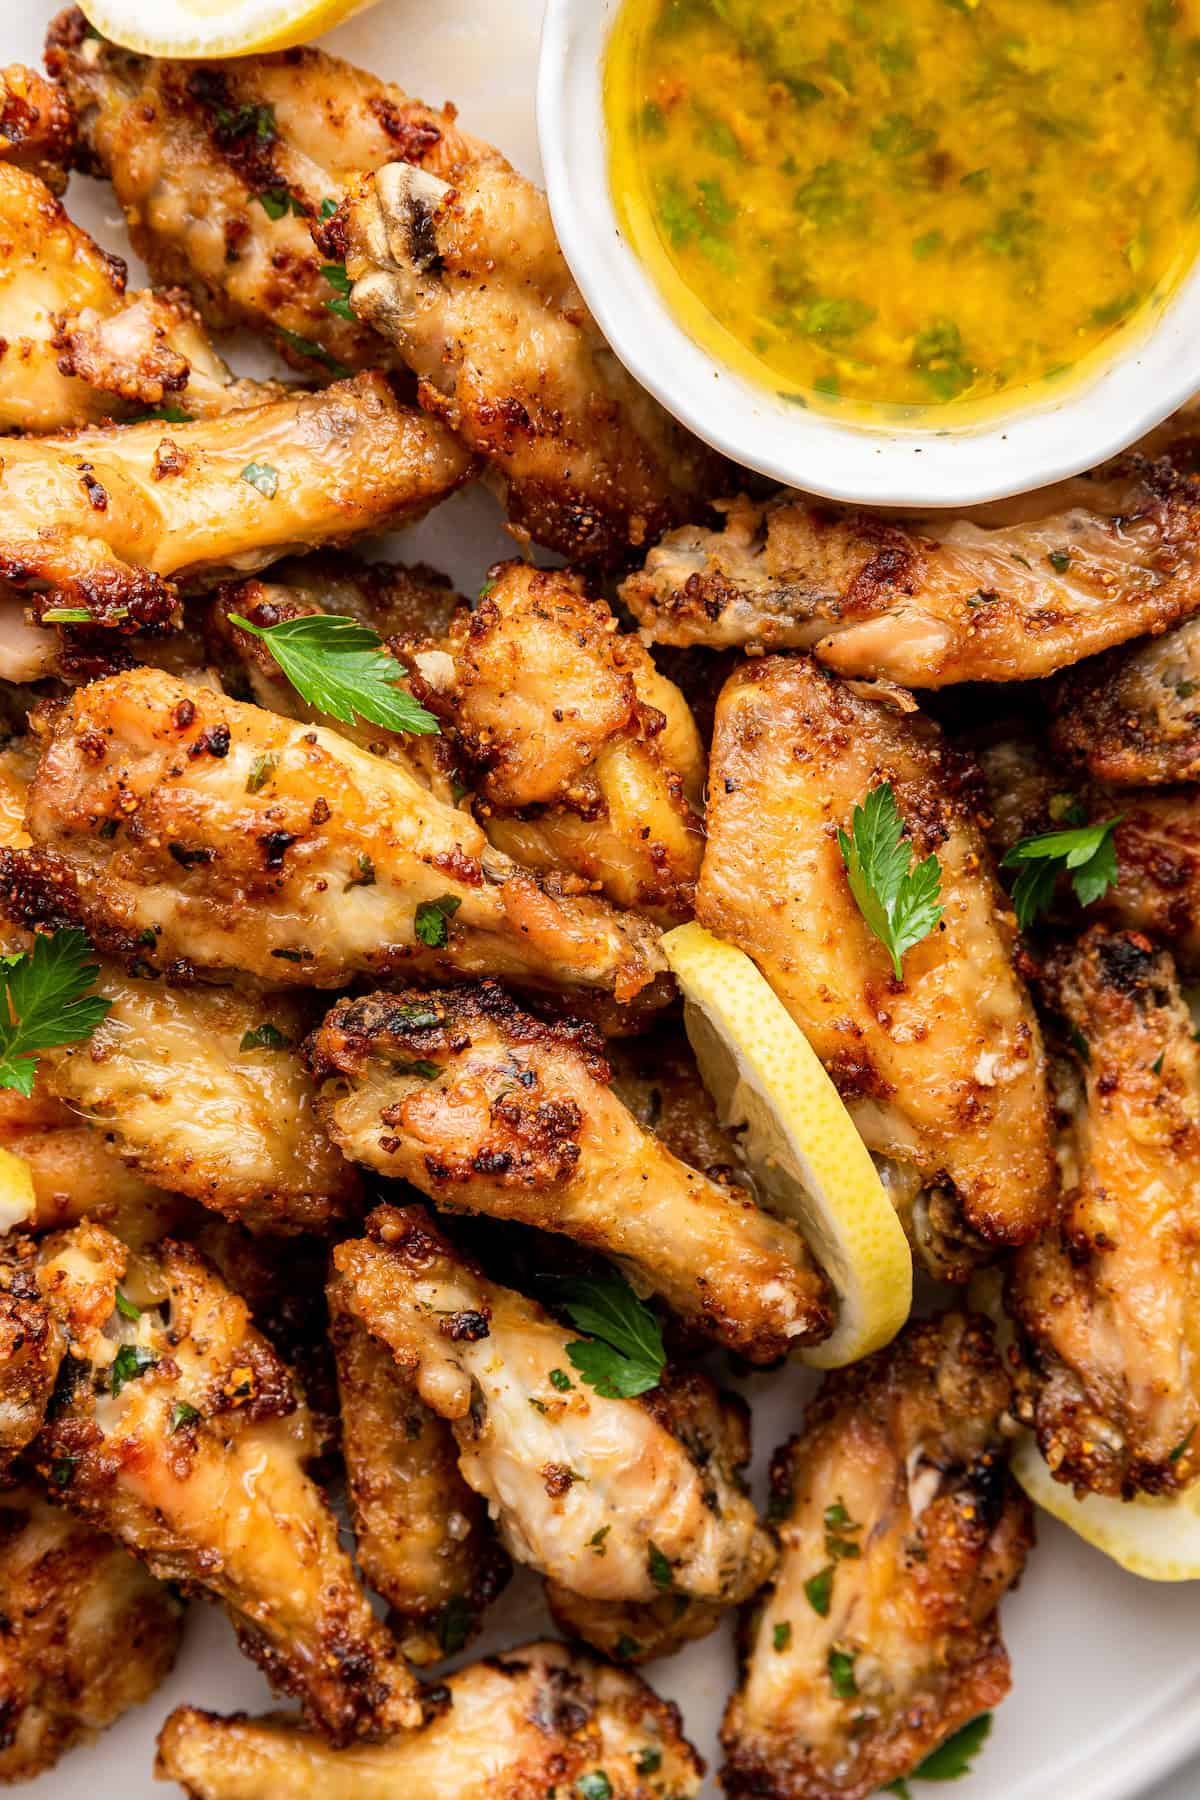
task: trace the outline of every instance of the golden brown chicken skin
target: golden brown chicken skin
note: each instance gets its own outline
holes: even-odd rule
[[[826,1379],[806,1413],[802,1432],[777,1452],[772,1465],[772,1504],[781,1554],[775,1579],[748,1622],[742,1680],[724,1715],[722,1785],[734,1800],[862,1800],[913,1769],[935,1746],[1002,1699],[1009,1689],[1009,1663],[999,1632],[997,1604],[1019,1578],[1033,1535],[1030,1508],[1007,1472],[1003,1426],[1009,1386],[985,1321],[951,1313],[912,1324],[887,1350]]]
[[[613,1090],[641,1127],[654,1133],[679,1160],[719,1181],[747,1181],[735,1137],[722,1126],[715,1102],[703,1083],[684,1030],[677,1025],[664,1027],[640,1037],[606,1044],[605,1055],[610,1067]]]
[[[451,1702],[447,1712],[421,1732],[341,1752],[281,1719],[223,1718],[184,1706],[170,1715],[160,1735],[156,1774],[176,1781],[196,1800],[426,1800],[543,1800],[544,1796],[584,1794],[588,1783],[614,1800],[695,1800],[704,1766],[683,1736],[678,1709],[661,1701],[637,1676],[550,1641],[525,1645],[461,1669],[446,1680]]]
[[[57,193],[65,186],[67,169],[75,148],[75,120],[64,90],[38,72],[22,64],[12,64],[0,71],[0,161],[33,171]]]
[[[243,1647],[280,1691],[299,1696],[310,1719],[337,1743],[414,1727],[427,1709],[395,1643],[373,1614],[338,1538],[336,1520],[304,1469],[317,1448],[309,1415],[276,1353],[249,1321],[248,1309],[195,1249],[169,1238],[133,1259],[111,1238],[125,1310],[115,1310],[115,1283],[89,1337],[72,1349],[79,1370],[32,1449],[38,1472],[80,1518],[117,1538],[160,1578],[211,1593],[226,1603]],[[76,1229],[108,1237],[95,1226]]]
[[[710,764],[708,838],[696,904],[700,923],[751,955],[829,1069],[872,1153],[916,1172],[932,1199],[919,1203],[916,1232],[937,1260],[955,1261],[955,1236],[966,1263],[989,1247],[1027,1242],[1048,1218],[1055,1190],[1044,1060],[1036,1018],[1012,960],[1015,921],[996,881],[976,817],[975,775],[922,716],[833,679],[806,658],[771,657],[749,663],[727,683],[719,702]],[[942,926],[906,953],[898,981],[886,949],[868,929],[850,890],[837,837],[872,788],[889,781],[917,859],[936,853],[941,869]]]
[[[419,517],[470,477],[472,460],[438,423],[398,403],[382,375],[365,374],[325,390],[267,402],[217,418],[169,425],[158,422],[95,427],[72,435],[22,439],[6,444],[0,476],[0,580],[34,595],[38,609],[83,607],[97,623],[128,630],[176,623],[177,583],[263,565],[288,550],[339,542]]]
[[[603,567],[621,566],[672,527],[702,513],[721,463],[666,413],[617,362],[589,313],[557,244],[546,196],[506,165],[474,163],[455,174],[453,185],[408,162],[394,160],[360,183],[317,237],[351,278],[350,307],[393,345],[417,377],[420,402],[484,459],[515,530],[569,559]]]
[[[1164,632],[1084,663],[1063,677],[1054,693],[1051,736],[1054,749],[1084,769],[1096,781],[1119,787],[1137,787],[1195,780],[1200,774],[1200,617]]]
[[[1044,998],[1061,1023],[1063,1067],[1057,1091],[1065,1190],[1060,1217],[1011,1265],[1005,1305],[1018,1326],[1022,1352],[1017,1404],[1057,1478],[1083,1489],[1125,1497],[1185,1488],[1200,1472],[1200,1447],[1193,1442],[1200,1424],[1200,1281],[1194,1248],[1200,1232],[1200,1055],[1170,957],[1143,937],[1097,925],[1076,942],[1060,944],[1047,959],[1041,982]]]
[[[247,325],[270,334],[287,359],[316,374],[385,366],[395,353],[366,326],[329,309],[338,292],[321,272],[329,260],[315,249],[308,227],[329,200],[339,200],[352,176],[400,156],[447,179],[464,161],[501,161],[497,152],[459,130],[452,107],[436,112],[369,73],[311,47],[221,61],[183,62],[139,56],[96,36],[77,9],[68,8],[51,23],[46,62],[65,87],[78,118],[81,166],[112,181],[135,247],[160,282],[188,288],[215,328]]]
[[[180,1636],[180,1606],[124,1549],[50,1504],[32,1488],[20,1487],[0,1495],[0,1581],[3,1591],[4,1630],[0,1637],[0,1705],[5,1723],[0,1755],[0,1783],[23,1782],[52,1767],[67,1750],[88,1740],[152,1694],[172,1668]]]
[[[762,506],[743,497],[727,504],[725,526],[717,532],[689,526],[667,538],[622,586],[622,597],[651,637],[664,643],[806,649],[843,677],[890,679],[918,689],[965,681],[1010,681],[1045,676],[1107,648],[1187,618],[1200,604],[1196,564],[1198,491],[1168,460],[1131,455],[1089,476],[985,509],[970,518],[932,516],[906,522],[835,508],[786,491]]]
[[[519,984],[659,1006],[671,993],[655,927],[591,898],[562,898],[492,848],[469,815],[440,801],[401,766],[368,753],[334,732],[282,718],[145,667],[83,687],[46,723],[40,765],[29,795],[29,833],[51,860],[10,862],[6,886],[26,918],[75,907],[100,944],[113,934],[153,968],[166,969],[181,961],[212,971],[245,971],[270,984],[327,987],[344,985],[357,975],[406,969],[450,976],[499,974]]]
[[[329,1286],[331,1329],[340,1395],[341,1445],[357,1562],[370,1586],[390,1604],[389,1621],[409,1660],[425,1665],[461,1651],[479,1630],[484,1610],[509,1579],[510,1562],[492,1534],[485,1501],[468,1486],[459,1472],[457,1446],[450,1425],[422,1401],[387,1347],[372,1336],[345,1300],[343,1278],[335,1275]]]
[[[832,1317],[826,1287],[796,1227],[759,1210],[747,1191],[718,1184],[677,1160],[660,1140],[640,1127],[611,1089],[599,1038],[586,1024],[540,1021],[521,1011],[495,982],[472,988],[382,994],[339,1002],[309,1042],[309,1062],[320,1085],[318,1113],[344,1154],[387,1176],[410,1181],[443,1208],[480,1213],[560,1232],[627,1265],[643,1288],[659,1293],[679,1316],[755,1363],[771,1362],[795,1346],[828,1336]]]
[[[464,1480],[488,1502],[507,1550],[558,1585],[594,1602],[653,1602],[666,1588],[684,1598],[728,1605],[752,1594],[772,1566],[772,1550],[727,1453],[722,1408],[706,1376],[664,1371],[660,1385],[637,1400],[605,1397],[575,1374],[568,1349],[579,1337],[514,1290],[489,1281],[436,1231],[421,1209],[380,1207],[368,1219],[366,1237],[337,1245],[332,1257],[347,1305],[387,1348],[422,1400],[452,1423]],[[733,1433],[732,1458],[741,1463],[745,1429]]]
[[[587,598],[581,578],[516,561],[493,566],[477,606],[459,610],[445,636],[413,640],[399,647],[421,699],[437,715],[462,751],[477,796],[476,811],[492,843],[527,867],[575,878],[622,907],[634,907],[667,925],[690,916],[702,850],[703,747],[682,694],[659,674],[638,637],[622,632],[605,601]]]

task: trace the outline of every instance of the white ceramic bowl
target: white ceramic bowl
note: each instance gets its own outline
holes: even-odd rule
[[[622,0],[547,0],[538,76],[538,127],[548,192],[559,239],[581,290],[616,353],[635,377],[696,434],[738,462],[790,485],[836,499],[910,508],[959,507],[1035,488],[1095,465],[1143,435],[1200,388],[1200,262],[1150,325],[1121,339],[1112,359],[1093,375],[1020,410],[964,425],[874,426],[798,408],[723,365],[685,333],[621,231],[610,193],[602,83],[607,39]]]

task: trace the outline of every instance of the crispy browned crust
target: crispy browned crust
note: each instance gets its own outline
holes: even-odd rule
[[[1191,619],[1165,633],[1092,659],[1064,675],[1054,689],[1051,728],[1052,746],[1098,781],[1123,788],[1194,780],[1200,773],[1200,619]]]
[[[0,1450],[6,1457],[26,1446],[36,1434],[44,1418],[67,1347],[65,1335],[47,1305],[37,1280],[37,1248],[31,1237],[6,1237],[0,1257]]]
[[[1007,1472],[1002,1425],[1010,1391],[987,1321],[952,1314],[912,1323],[888,1350],[827,1378],[805,1414],[803,1433],[776,1452],[771,1470],[772,1503],[783,1556],[774,1582],[748,1619],[742,1683],[727,1709],[721,1735],[727,1758],[720,1779],[733,1800],[864,1800],[894,1778],[905,1776],[942,1740],[1003,1698],[1009,1687],[1008,1659],[999,1635],[997,1603],[1019,1577],[1033,1537],[1031,1508]],[[830,1683],[826,1651],[850,1654],[858,1693],[838,1698]],[[825,1563],[833,1569],[828,1612],[817,1614],[803,1588]],[[826,1511],[844,1500],[841,1526]],[[786,1622],[791,1629],[777,1646],[776,1627]],[[912,1502],[920,1482],[928,1483],[919,1506]]]
[[[75,123],[67,97],[60,87],[24,65],[12,64],[0,71],[0,159],[35,171],[56,192],[62,192],[75,145]]]

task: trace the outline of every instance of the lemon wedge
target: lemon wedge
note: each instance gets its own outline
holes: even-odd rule
[[[90,23],[106,38],[129,49],[157,57],[227,57],[284,49],[303,43],[373,4],[375,0],[83,0],[83,10]]]
[[[32,1220],[36,1210],[36,1200],[31,1168],[24,1159],[0,1147],[0,1236]]]
[[[1144,1497],[1127,1503],[1106,1496],[1090,1495],[1078,1500],[1070,1487],[1054,1479],[1031,1433],[1025,1433],[1013,1455],[1013,1474],[1032,1501],[1129,1572],[1153,1581],[1176,1582],[1200,1579],[1200,1482],[1169,1498]]]
[[[913,1272],[909,1245],[866,1147],[815,1052],[753,962],[744,953],[691,922],[666,934],[662,946],[685,999],[685,1026],[704,1081],[727,1127],[745,1126],[741,1149],[770,1209],[796,1222],[837,1294],[839,1315],[831,1338],[797,1353],[806,1363],[823,1368],[843,1367],[885,1345],[905,1323],[911,1308]]]

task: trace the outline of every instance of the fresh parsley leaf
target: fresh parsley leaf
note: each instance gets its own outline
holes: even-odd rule
[[[249,794],[258,793],[273,776],[278,764],[278,758],[271,753],[258,754],[254,759],[245,784],[245,791]]]
[[[169,1421],[169,1431],[173,1434],[185,1426],[199,1421],[202,1416],[198,1409],[186,1402],[176,1402],[172,1408]]]
[[[657,1588],[667,1590],[674,1586],[673,1573],[669,1559],[652,1541],[648,1548],[647,1565],[652,1581]]]
[[[581,1775],[576,1779],[575,1788],[581,1800],[611,1800],[613,1792],[612,1785],[604,1771],[598,1770]]]
[[[53,1460],[50,1466],[50,1479],[53,1486],[60,1489],[64,1489],[69,1486],[73,1478],[79,1457],[72,1455],[68,1455]]]
[[[320,273],[335,290],[336,297],[325,302],[326,309],[337,315],[353,322],[356,317],[350,304],[349,296],[353,285],[343,265],[339,264],[322,265]]]
[[[638,1751],[634,1758],[636,1770],[640,1774],[655,1774],[661,1769],[662,1755],[658,1749],[648,1746]]]
[[[568,1345],[567,1356],[584,1381],[604,1398],[633,1398],[658,1386],[666,1360],[661,1329],[653,1313],[635,1295],[627,1282],[615,1275],[574,1280],[564,1306],[573,1324],[590,1337]]]
[[[1170,1452],[1167,1459],[1170,1464],[1178,1462],[1188,1451],[1196,1432],[1196,1427],[1194,1424],[1184,1437]]]
[[[290,1039],[272,1023],[268,1021],[255,1028],[248,1030],[244,1033],[239,1045],[239,1052],[244,1053],[258,1049],[280,1050],[290,1047]]]
[[[833,1583],[835,1571],[833,1564],[829,1564],[807,1580],[804,1585],[805,1596],[813,1610],[821,1617],[828,1617],[830,1611]]]
[[[444,1605],[438,1617],[437,1632],[440,1647],[444,1655],[451,1656],[463,1649],[469,1639],[473,1622],[472,1608],[464,1595],[454,1595]]]
[[[264,498],[273,499],[278,491],[279,479],[278,472],[273,465],[251,461],[240,471],[240,478],[256,489]]]
[[[1113,832],[1125,815],[1115,815],[1107,820],[1027,838],[1012,847],[1004,858],[1004,866],[1020,869],[1013,887],[1013,901],[1020,927],[1024,929],[1050,906],[1060,871],[1069,872],[1072,888],[1081,905],[1088,906],[1118,882],[1118,869]]]
[[[346,378],[351,374],[351,370],[336,359],[318,343],[281,327],[275,327],[276,336],[297,353],[313,359],[321,363],[337,378]]]
[[[837,1501],[825,1508],[823,1522],[827,1531],[847,1531],[852,1532],[861,1529],[859,1522],[853,1521],[840,1497]]]
[[[106,1017],[111,1002],[89,992],[100,970],[90,959],[92,950],[82,929],[71,928],[35,938],[32,951],[0,960],[0,1088],[13,1088],[28,1098],[33,1091],[38,1051],[88,1038]]]
[[[311,706],[348,725],[360,718],[389,730],[421,734],[438,734],[438,722],[401,685],[407,672],[384,648],[376,632],[350,618],[332,614],[302,615],[265,627],[255,626],[238,614],[229,613],[229,622],[263,640],[284,675]]]
[[[774,1652],[783,1653],[790,1647],[792,1635],[792,1629],[790,1621],[780,1621],[773,1628],[772,1640]]]
[[[940,923],[944,910],[939,906],[941,870],[937,857],[932,854],[910,870],[911,850],[889,781],[869,791],[864,805],[854,807],[849,836],[839,828],[838,840],[853,897],[868,927],[889,952],[896,978],[901,979],[903,953],[929,935]]]
[[[598,1555],[605,1555],[605,1541],[611,1529],[611,1525],[605,1525],[597,1529],[588,1541],[588,1546]]]
[[[157,1359],[149,1349],[142,1345],[124,1344],[117,1351],[109,1371],[111,1393],[114,1397],[119,1394],[126,1383],[141,1376],[156,1365]]]
[[[285,187],[261,191],[255,196],[271,221],[278,221],[289,212],[300,218],[307,217],[306,208]]]
[[[338,202],[332,198],[327,197],[322,200],[318,215],[319,222],[326,222],[338,211]]]
[[[409,1062],[398,1062],[391,1065],[391,1069],[394,1074],[402,1076],[411,1076],[426,1080],[436,1079],[441,1073],[439,1065],[426,1059],[420,1059]]]
[[[838,1698],[846,1699],[857,1696],[858,1689],[854,1671],[855,1654],[833,1648],[828,1651],[827,1666],[833,1691]]]
[[[428,947],[437,949],[445,946],[449,936],[449,921],[460,907],[462,901],[456,896],[444,895],[433,901],[419,903],[414,914],[414,929],[417,939]]]
[[[949,1781],[959,1779],[969,1772],[971,1761],[980,1751],[990,1732],[993,1715],[986,1713],[969,1723],[944,1741],[912,1771],[913,1778],[930,1781]]]
[[[122,1318],[131,1321],[136,1321],[141,1318],[141,1310],[136,1304],[129,1300],[119,1287],[115,1290],[115,1306],[118,1313]]]
[[[556,1390],[564,1392],[573,1389],[574,1384],[564,1370],[557,1368],[551,1370],[548,1377],[551,1384]]]

